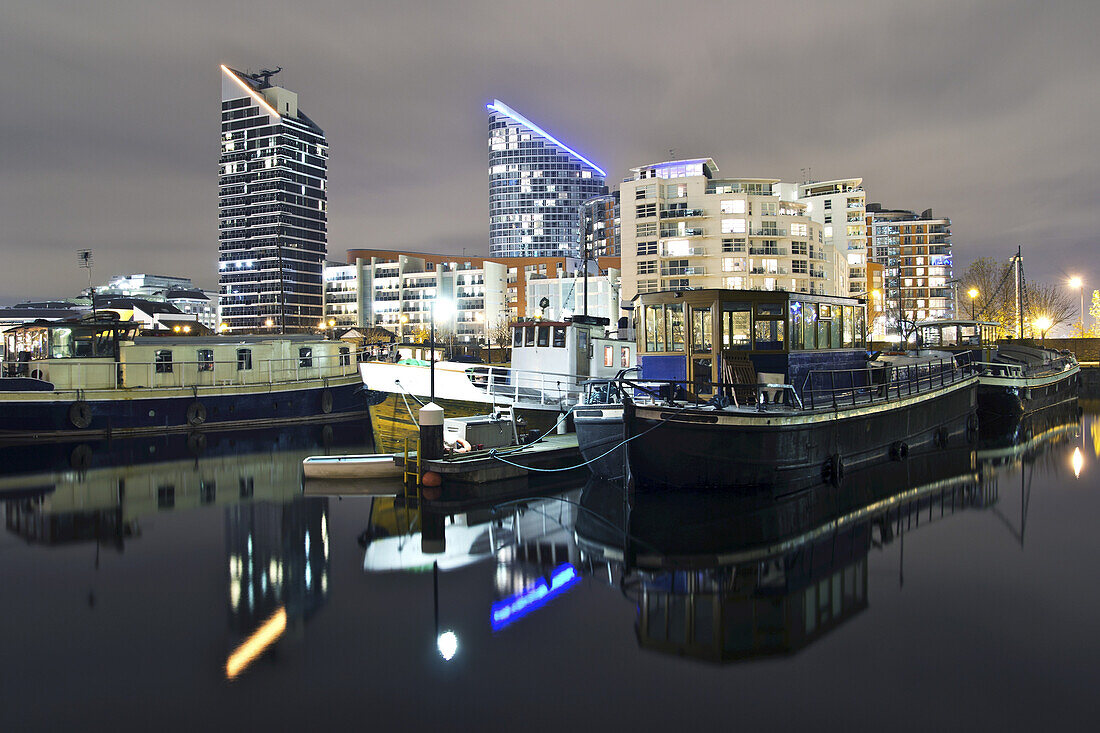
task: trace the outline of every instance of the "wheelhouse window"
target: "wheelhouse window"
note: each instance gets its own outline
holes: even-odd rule
[[[212,372],[214,369],[214,357],[212,349],[199,349],[197,352],[197,369],[201,372]]]
[[[537,333],[537,346],[541,347],[545,347],[549,346],[551,326],[539,326]]]
[[[532,324],[532,326],[526,326],[524,329],[524,346],[535,346],[535,328]]]
[[[851,306],[843,306],[843,341],[842,345],[847,348],[854,347],[856,340],[854,329],[854,308]]]
[[[802,349],[804,344],[803,337],[803,302],[795,301],[790,302],[789,327],[790,331],[789,348],[792,350]]]
[[[172,351],[167,349],[163,349],[154,351],[155,373],[173,373],[173,364]]]
[[[246,371],[252,369],[252,357],[250,349],[237,349],[237,371]]]
[[[608,345],[604,347],[604,367],[614,367],[614,346]]]
[[[683,306],[677,305],[650,305],[645,307],[644,314],[644,325],[646,336],[646,352],[683,352],[685,348],[685,328]]]
[[[692,348],[694,353],[710,353],[712,349],[712,315],[710,307],[704,308],[692,307]]]
[[[554,327],[553,332],[553,346],[556,348],[565,348],[566,344],[566,331],[565,327]]]
[[[756,308],[754,346],[755,350],[767,350],[774,351],[783,350],[784,346],[785,328],[783,317],[784,305],[779,303],[757,303]]]
[[[745,302],[722,302],[722,349],[743,350],[752,350],[752,304]]]
[[[832,306],[828,304],[818,304],[817,334],[817,348],[825,349],[829,347],[831,342],[832,322]]]
[[[804,331],[803,348],[808,349],[813,349],[817,348],[817,339],[816,335],[818,312],[818,304],[806,302],[803,307],[803,319]]]
[[[513,328],[513,338],[512,342],[514,347],[523,347],[523,329],[518,327],[515,328]]]
[[[350,351],[350,347],[339,347],[338,352],[339,353],[338,362],[340,366],[348,366],[351,364]]]
[[[312,347],[301,347],[299,350],[299,368],[310,368],[313,366]]]

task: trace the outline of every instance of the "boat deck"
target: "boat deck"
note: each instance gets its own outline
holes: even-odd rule
[[[433,471],[443,476],[445,480],[473,483],[483,483],[514,478],[527,475],[530,469],[558,469],[579,464],[581,460],[576,433],[562,435],[551,435],[527,446],[475,451],[450,455],[444,458],[424,461],[421,468],[426,471]],[[395,461],[400,467],[405,465],[404,454],[395,454]],[[415,453],[410,453],[410,460],[414,460]]]

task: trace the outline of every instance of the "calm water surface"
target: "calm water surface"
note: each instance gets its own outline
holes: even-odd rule
[[[202,446],[181,438],[10,451],[0,453],[0,610],[0,730],[111,729],[357,725],[370,729],[680,729],[687,725],[784,729],[1058,729],[1083,727],[1095,712],[1100,656],[1097,518],[1100,514],[1100,419],[1088,415],[1041,426],[1023,445],[948,451],[934,460],[894,464],[781,502],[659,496],[637,498],[627,521],[618,487],[578,480],[558,497],[482,506],[448,519],[444,554],[423,554],[417,516],[387,498],[303,496],[298,466],[306,454],[355,451],[366,432],[359,426],[209,438]]]

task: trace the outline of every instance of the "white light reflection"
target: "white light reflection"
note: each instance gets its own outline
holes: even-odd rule
[[[1075,476],[1075,478],[1079,478],[1083,467],[1084,461],[1083,454],[1080,447],[1075,447],[1072,458],[1072,465]]]
[[[452,631],[448,630],[440,634],[437,640],[437,644],[438,650],[441,656],[445,661],[449,661],[456,655],[458,647],[458,642],[456,634]]]

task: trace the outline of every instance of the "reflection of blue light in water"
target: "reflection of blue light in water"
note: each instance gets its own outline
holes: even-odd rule
[[[493,604],[491,611],[491,625],[493,630],[497,631],[545,604],[550,600],[580,581],[580,576],[576,569],[568,562],[556,567],[551,576],[550,582],[540,578],[533,587],[502,601]]]

